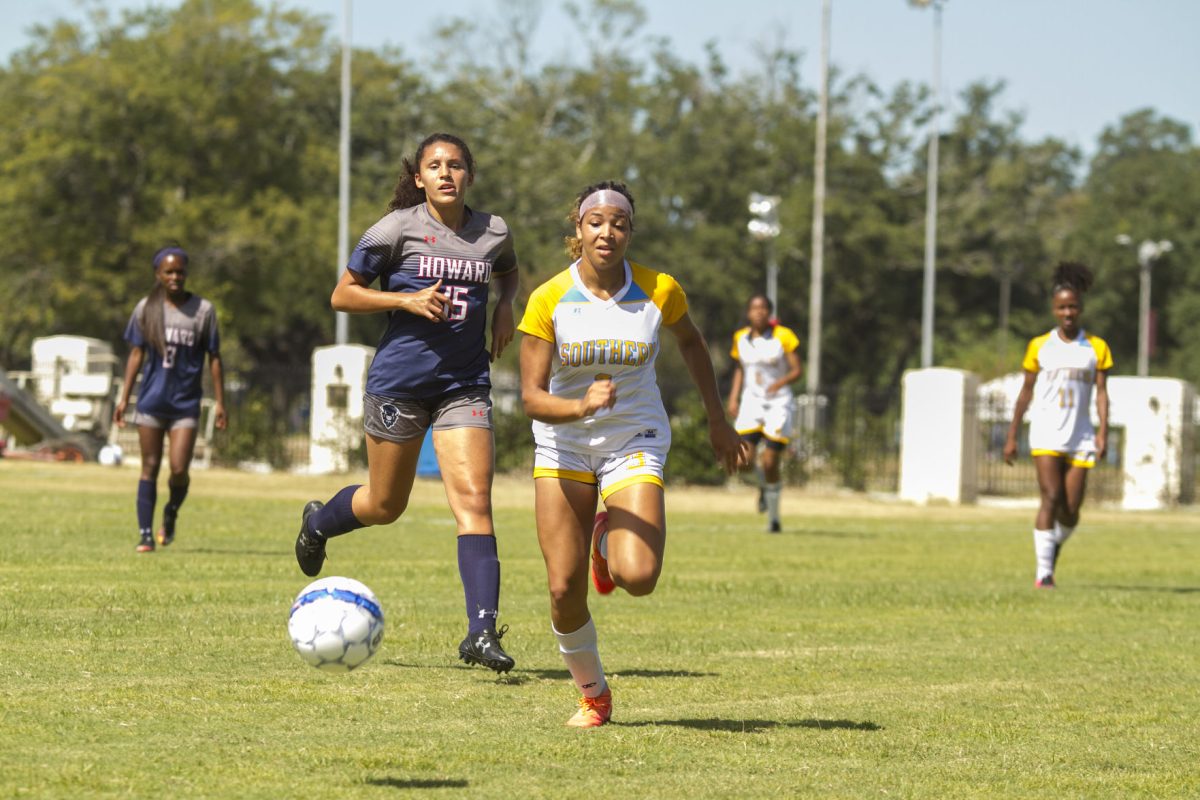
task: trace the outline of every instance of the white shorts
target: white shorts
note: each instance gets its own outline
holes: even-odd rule
[[[782,397],[765,399],[744,396],[734,426],[735,430],[741,435],[760,433],[769,440],[785,444],[791,439],[794,417],[794,401],[790,393],[781,393]]]
[[[616,491],[636,483],[652,483],[662,487],[667,450],[663,448],[649,447],[643,441],[629,443],[623,450],[610,454],[586,454],[543,445],[536,445],[533,475],[534,479],[546,477],[568,480],[597,485],[602,499],[606,499]]]

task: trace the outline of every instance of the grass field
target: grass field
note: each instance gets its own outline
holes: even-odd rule
[[[285,629],[290,600],[306,584],[290,552],[302,503],[340,488],[343,479],[196,472],[175,546],[151,555],[134,554],[135,469],[0,462],[0,642],[0,797],[428,798],[987,797],[1179,797],[1200,795],[1200,513],[1133,514],[1090,508],[1061,560],[1058,591],[1034,591],[1030,510],[910,508],[861,498],[814,498],[785,494],[785,534],[766,536],[749,490],[669,491],[670,533],[664,577],[651,598],[593,597],[592,606],[615,699],[614,722],[594,732],[564,728],[576,698],[549,629],[544,572],[533,529],[530,481],[502,479],[495,494],[503,571],[502,618],[517,667],[505,680],[456,660],[465,625],[451,521],[438,483],[419,482],[410,511],[398,524],[336,540],[324,573],[353,576],[374,588],[387,614],[387,633],[377,658],[352,675],[329,675],[305,666],[292,650]]]

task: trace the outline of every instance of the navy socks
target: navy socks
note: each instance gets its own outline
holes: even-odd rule
[[[168,483],[170,493],[168,501],[164,507],[163,518],[163,526],[169,536],[174,534],[176,521],[179,510],[188,493],[190,481],[186,481],[179,486]]]
[[[457,536],[459,570],[464,589],[470,634],[475,634],[487,628],[494,628],[498,612],[500,577],[500,563],[498,559],[495,535],[467,535]]]
[[[152,535],[153,519],[156,502],[156,481],[141,479],[138,484],[136,505],[137,511],[137,521],[140,534],[144,537]]]
[[[352,509],[352,497],[360,485],[352,485],[343,488],[322,508],[311,515],[308,521],[309,530],[326,539],[341,535],[365,526],[355,516]]]

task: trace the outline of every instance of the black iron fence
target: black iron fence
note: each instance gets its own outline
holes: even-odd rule
[[[1018,453],[1013,465],[1006,464],[1002,456],[1012,418],[1012,408],[1005,398],[993,395],[979,399],[975,410],[979,428],[977,487],[979,495],[1000,496],[1034,496],[1038,494],[1037,477],[1028,442],[1029,422],[1023,423],[1018,436]],[[1110,428],[1106,457],[1093,468],[1088,475],[1087,494],[1089,500],[1103,502],[1120,502],[1122,495],[1123,482],[1120,466],[1123,453],[1123,428]]]
[[[898,491],[901,429],[900,392],[882,392],[856,387],[839,387],[815,397],[797,395],[797,433],[787,448],[783,470],[784,480],[792,486],[888,493]],[[302,470],[308,463],[311,371],[307,366],[266,368],[227,376],[226,400],[231,422],[229,430],[213,432],[210,463],[223,466]],[[982,398],[975,410],[979,428],[977,455],[977,486],[980,495],[1032,497],[1037,495],[1036,473],[1028,450],[1027,425],[1022,428],[1017,461],[1011,467],[1003,462],[1003,449],[1012,413],[1000,398]],[[699,484],[719,484],[726,479],[713,463],[699,401],[692,398],[675,411],[672,421],[674,442],[667,477],[669,481]],[[522,414],[513,376],[497,376],[494,392],[498,470],[518,474],[530,470],[532,462],[532,440],[527,419]],[[1123,428],[1111,428],[1106,458],[1089,474],[1088,497],[1093,501],[1118,502],[1122,494]],[[1200,477],[1200,455],[1188,479]],[[364,464],[361,450],[352,455],[352,464]]]

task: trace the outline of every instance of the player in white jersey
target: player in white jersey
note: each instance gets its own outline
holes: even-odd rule
[[[1094,280],[1090,271],[1084,264],[1060,262],[1053,277],[1052,309],[1059,326],[1030,340],[1022,365],[1026,375],[1016,403],[1004,451],[1005,462],[1012,464],[1017,454],[1017,437],[1026,409],[1030,409],[1030,450],[1036,466],[1041,499],[1033,533],[1037,567],[1035,587],[1054,588],[1054,572],[1061,548],[1077,526],[1085,493],[1088,470],[1106,454],[1109,403],[1105,377],[1113,365],[1110,349],[1103,339],[1085,332],[1079,325],[1083,296]],[[1099,427],[1094,430],[1090,414],[1093,386]]]
[[[598,654],[597,635],[587,604],[589,551],[593,584],[604,595],[619,586],[635,597],[652,593],[661,571],[666,531],[662,473],[670,443],[670,427],[654,375],[662,327],[672,332],[708,415],[710,439],[718,460],[730,473],[749,461],[750,450],[725,418],[707,345],[688,314],[685,294],[673,277],[625,260],[633,230],[634,202],[625,185],[607,181],[587,187],[578,197],[572,214],[576,233],[569,246],[576,262],[533,292],[519,328],[525,335],[520,349],[524,411],[534,420],[536,520],[550,591],[552,628],[571,676],[582,694],[579,710],[567,724],[589,729],[608,722],[613,703]],[[602,499],[608,512],[596,514],[597,499]]]
[[[791,329],[772,322],[773,305],[765,294],[757,293],[747,303],[747,325],[734,333],[731,353],[735,366],[728,402],[729,414],[735,418],[734,426],[738,433],[756,449],[761,439],[766,441],[759,458],[759,510],[768,514],[767,532],[777,533],[781,531],[779,504],[781,490],[780,455],[791,438],[794,413],[794,398],[788,386],[801,376],[802,367],[798,353],[799,339]]]

